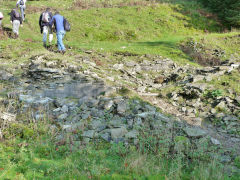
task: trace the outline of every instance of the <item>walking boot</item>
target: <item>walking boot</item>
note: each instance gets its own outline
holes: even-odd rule
[[[15,40],[16,38],[17,40],[19,36],[16,32],[14,35]]]
[[[47,47],[46,43],[43,43],[44,48],[48,48]]]

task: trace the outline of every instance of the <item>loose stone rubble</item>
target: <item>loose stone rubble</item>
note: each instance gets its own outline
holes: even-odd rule
[[[97,69],[96,63],[91,61],[88,56],[84,56],[78,57],[79,62],[89,64],[89,69],[85,70],[78,64],[60,63],[56,61],[49,61],[43,56],[33,57],[30,64],[21,66],[26,69],[22,79],[12,92],[9,93],[8,99],[13,99],[17,97],[18,101],[22,103],[23,107],[17,114],[27,112],[28,108],[32,108],[32,118],[36,121],[40,121],[49,116],[54,120],[53,129],[60,129],[56,137],[56,141],[63,141],[66,135],[70,133],[73,137],[73,144],[86,143],[94,141],[102,141],[112,143],[120,143],[137,145],[144,131],[152,135],[164,136],[168,134],[170,139],[175,139],[175,141],[183,140],[185,145],[188,144],[196,148],[202,140],[206,140],[211,146],[224,147],[226,151],[233,148],[233,146],[238,145],[237,150],[240,150],[240,141],[239,96],[234,97],[222,97],[212,98],[207,104],[203,102],[206,90],[214,88],[200,81],[208,81],[232,70],[239,67],[240,64],[226,63],[222,66],[206,68],[195,68],[188,65],[184,66],[179,66],[169,59],[165,59],[159,56],[141,56],[139,64],[133,61],[128,61],[110,66],[113,70],[120,73],[119,79],[125,80],[136,85],[134,90],[143,93],[149,93],[150,90],[159,90],[173,83],[181,87],[177,91],[173,91],[168,95],[173,106],[177,106],[178,110],[184,115],[192,117],[197,121],[207,123],[209,120],[212,129],[216,129],[216,131],[210,131],[208,125],[202,127],[189,125],[180,119],[172,115],[166,115],[150,104],[137,99],[132,99],[122,96],[113,96],[119,87],[108,87],[105,82],[110,71],[97,73],[93,71]],[[224,163],[230,163],[234,158],[230,155],[225,156],[224,154],[220,157]],[[0,116],[0,120],[5,118],[10,119],[16,116],[6,115]],[[225,109],[229,113],[218,113],[218,109]],[[6,79],[4,73],[0,74],[0,79]],[[175,149],[182,148],[175,144]],[[158,73],[152,76],[151,72]],[[229,137],[229,141],[226,147],[226,142]],[[12,77],[8,73],[7,77]],[[121,81],[118,86],[122,86]]]

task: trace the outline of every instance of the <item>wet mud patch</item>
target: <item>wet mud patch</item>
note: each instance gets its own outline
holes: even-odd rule
[[[26,10],[26,11],[27,14],[31,14],[39,12],[41,12],[45,11],[47,7],[45,6],[38,7],[29,5]]]
[[[40,13],[45,11],[47,7],[48,8],[47,6],[42,6],[40,7],[28,5],[26,11],[27,14]],[[63,10],[65,9],[61,8],[57,8],[59,9],[51,8],[52,13],[53,12],[57,10],[60,10],[58,11]]]

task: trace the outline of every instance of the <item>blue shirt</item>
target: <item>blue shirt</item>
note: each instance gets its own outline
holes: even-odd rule
[[[62,16],[58,14],[54,15],[52,19],[49,24],[50,24],[51,27],[54,22],[55,24],[56,30],[57,32],[64,31],[64,22],[63,24],[64,19],[63,16]]]

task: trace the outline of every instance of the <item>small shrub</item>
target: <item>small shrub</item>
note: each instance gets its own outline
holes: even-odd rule
[[[221,57],[224,57],[225,53],[223,50],[219,49],[212,49],[205,46],[204,43],[202,43],[192,40],[194,39],[190,39],[180,45],[180,47],[184,53],[188,54],[194,61],[203,66],[216,66],[221,64]]]
[[[208,98],[217,99],[215,98],[219,97],[223,95],[223,91],[219,89],[211,91],[209,91],[204,95]]]

